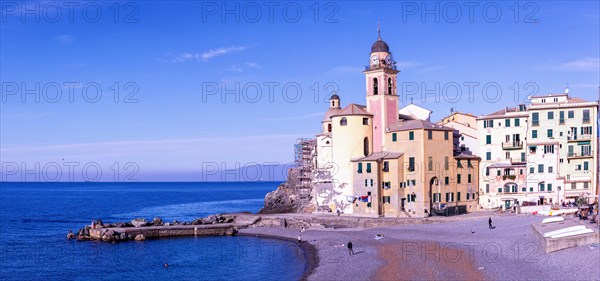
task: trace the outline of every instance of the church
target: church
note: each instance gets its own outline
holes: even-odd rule
[[[341,96],[335,93],[331,96],[328,108],[321,123],[321,133],[316,135],[315,146],[314,199],[319,209],[346,215],[376,217],[426,217],[433,214],[456,214],[477,210],[479,157],[463,153],[454,146],[455,132],[453,128],[430,122],[431,111],[413,104],[399,109],[399,100],[401,93],[397,93],[397,76],[399,72],[389,47],[378,30],[378,38],[372,45],[368,65],[364,69],[366,105],[350,104],[343,106]]]

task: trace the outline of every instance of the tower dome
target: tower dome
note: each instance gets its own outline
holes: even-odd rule
[[[335,93],[331,96],[330,100],[339,100],[340,99],[338,95]]]
[[[389,53],[389,48],[388,44],[379,37],[377,41],[372,45],[371,49],[371,53],[378,52],[385,52]]]

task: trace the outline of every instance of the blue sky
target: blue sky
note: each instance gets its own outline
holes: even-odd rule
[[[149,1],[128,5],[124,2],[79,2],[70,20],[68,5],[51,2],[3,2],[0,32],[0,66],[2,86],[0,147],[3,161],[34,169],[37,162],[42,168],[49,163],[98,163],[105,175],[112,173],[111,163],[136,163],[139,179],[168,180],[194,179],[188,175],[209,166],[230,168],[251,163],[287,163],[293,160],[293,141],[299,137],[310,137],[319,132],[327,97],[335,85],[344,105],[351,103],[364,104],[365,86],[362,71],[368,63],[370,47],[377,37],[377,21],[381,22],[381,35],[389,45],[401,71],[397,82],[420,87],[412,94],[413,102],[433,110],[433,119],[440,119],[452,108],[478,115],[516,104],[514,96],[515,84],[520,88],[518,100],[524,100],[528,93],[546,94],[562,92],[569,85],[571,95],[596,101],[600,82],[600,8],[597,1],[550,1],[530,2],[482,2],[473,7],[473,18],[469,20],[469,8],[463,2],[440,2],[438,11],[424,15],[423,9],[436,9],[433,2],[290,2],[272,6],[273,18],[264,2],[257,6],[243,2],[228,3],[181,1]],[[483,97],[482,88],[486,85],[498,86],[503,92],[498,101]],[[468,96],[466,83],[478,83],[471,101]],[[459,85],[463,95],[457,100],[453,85]],[[61,97],[55,99],[56,85],[60,85]],[[488,97],[495,97],[495,88],[488,88]],[[73,97],[69,97],[70,82],[74,82]],[[423,87],[435,92],[423,97]],[[114,92],[117,87],[120,91],[116,103]],[[54,14],[57,4],[62,15]],[[96,9],[103,14],[94,19]],[[223,8],[235,11],[226,15]],[[502,12],[496,20],[495,9]],[[97,97],[95,88],[103,90]],[[263,95],[256,98],[257,88]]]

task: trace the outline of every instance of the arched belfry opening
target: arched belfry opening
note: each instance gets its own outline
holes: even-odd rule
[[[364,156],[368,156],[369,154],[369,142],[368,137],[365,137],[363,141],[363,148]]]
[[[378,95],[378,80],[377,78],[373,78],[373,95]]]
[[[388,88],[387,93],[388,95],[392,95],[393,94],[392,91],[393,87],[392,86],[392,78],[388,78],[388,82],[387,84]]]

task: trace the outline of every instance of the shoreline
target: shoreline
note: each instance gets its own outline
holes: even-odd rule
[[[237,236],[242,236],[264,238],[268,239],[284,241],[292,243],[298,246],[298,247],[302,253],[305,260],[305,264],[304,271],[300,280],[308,280],[309,277],[314,271],[319,264],[319,260],[318,251],[316,247],[307,241],[300,244],[297,243],[297,240],[290,237],[275,235],[277,234],[267,234],[259,233],[261,234],[251,233],[238,233]]]

